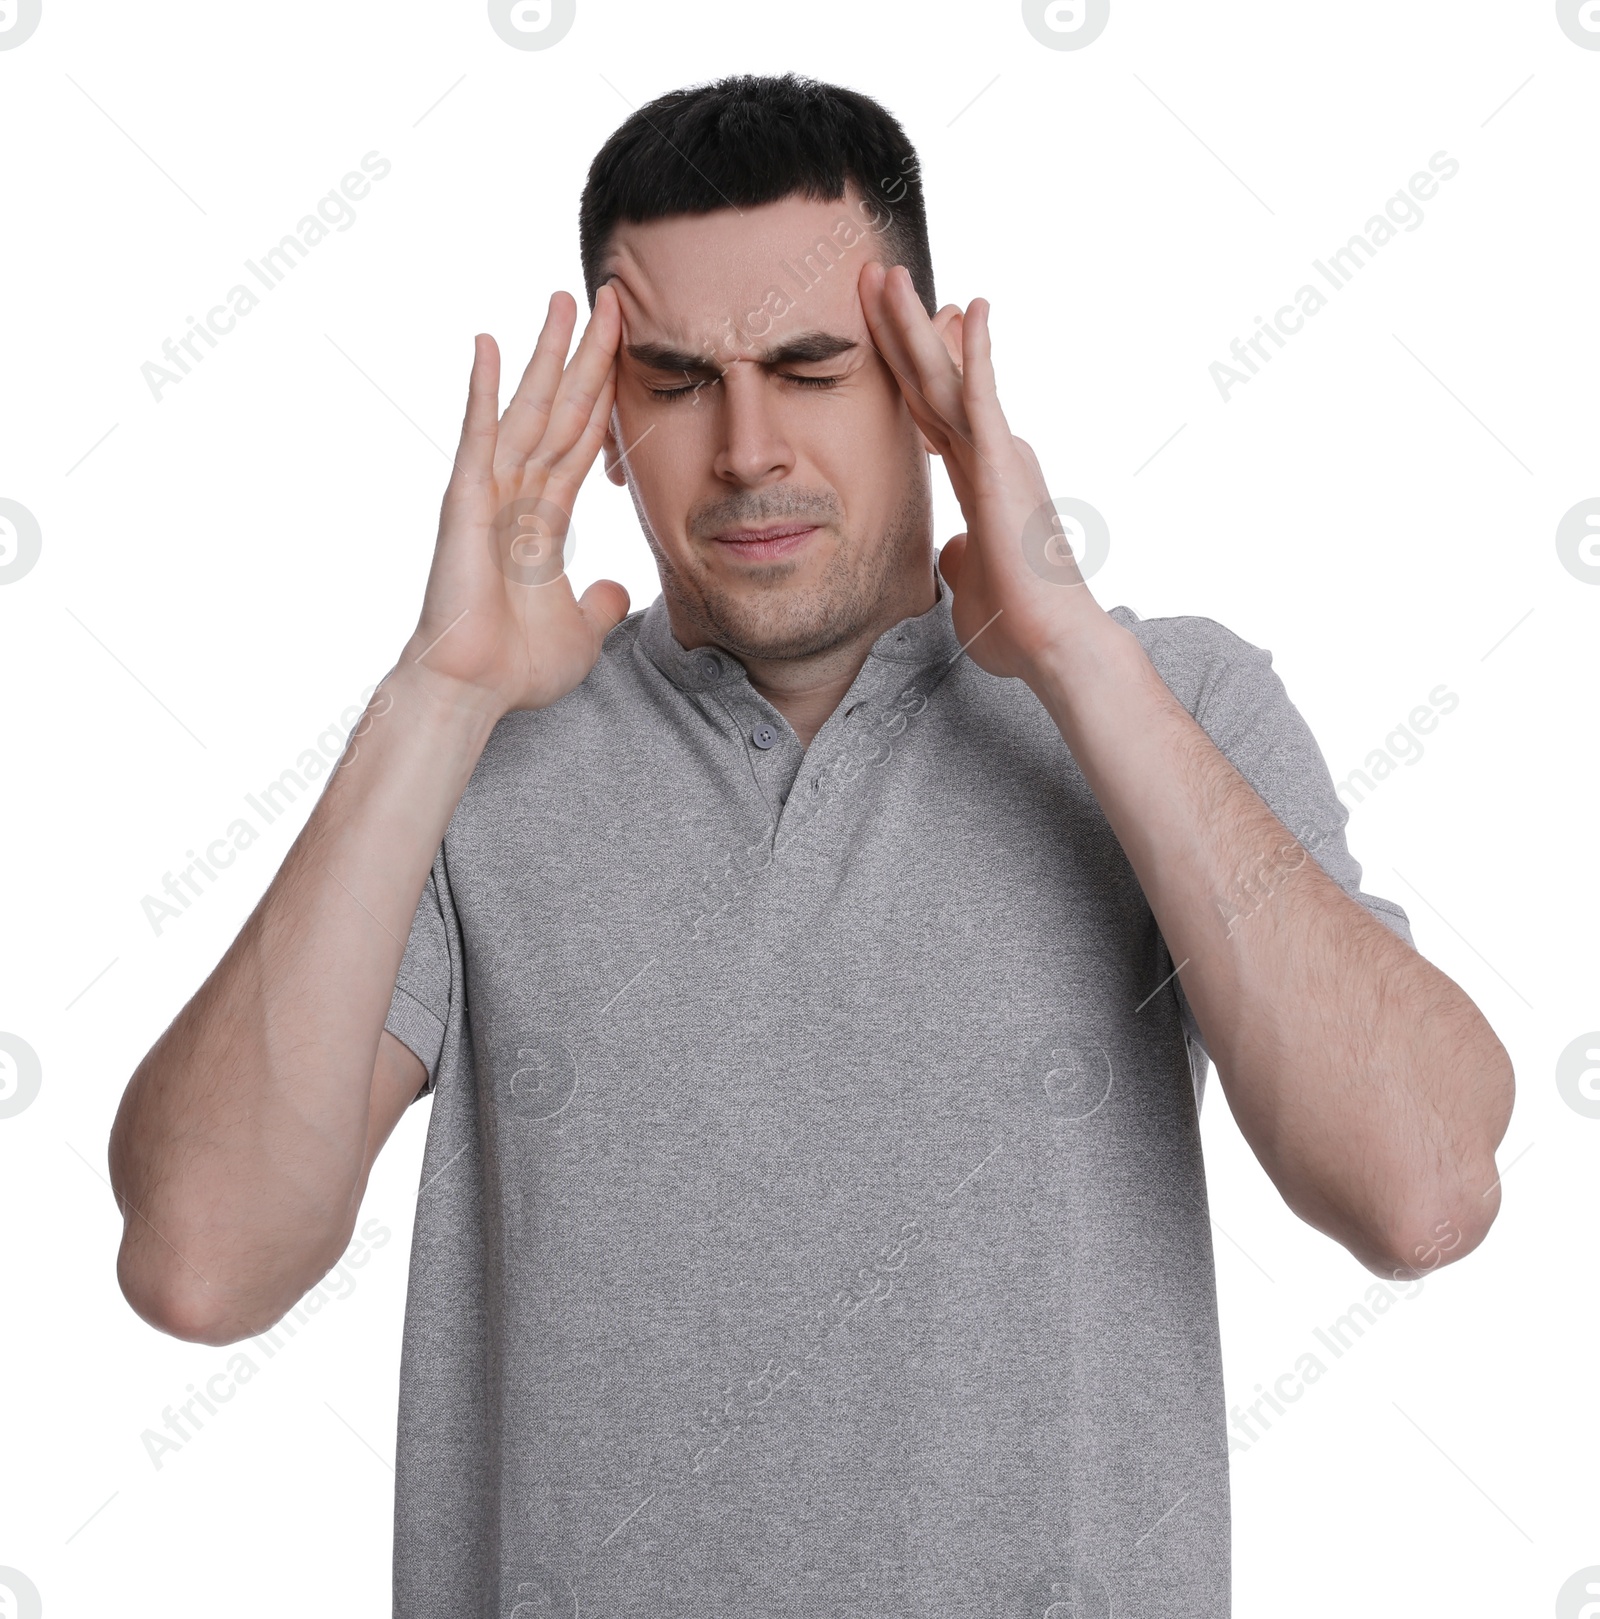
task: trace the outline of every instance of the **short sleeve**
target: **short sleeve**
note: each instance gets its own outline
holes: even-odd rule
[[[1272,665],[1272,653],[1248,642],[1213,620],[1198,617],[1140,620],[1121,607],[1113,615],[1138,637],[1156,668],[1218,748],[1290,832],[1343,891],[1408,944],[1414,945],[1408,915],[1397,902],[1362,890],[1362,868],[1348,848],[1344,830],[1350,813],[1338,796],[1324,755]],[[1174,980],[1184,1030],[1201,1055],[1209,1056],[1181,981]]]
[[[418,1091],[418,1097],[433,1093],[438,1077],[441,1057],[454,1003],[459,997],[455,964],[459,954],[451,949],[452,913],[442,847],[422,889],[400,967],[384,1027],[418,1056],[427,1071],[427,1083]]]

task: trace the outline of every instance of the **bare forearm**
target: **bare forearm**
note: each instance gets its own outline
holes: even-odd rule
[[[356,1215],[363,1174],[375,1053],[417,900],[445,828],[495,719],[490,707],[468,704],[404,660],[377,691],[343,759],[267,892],[223,959],[136,1070],[117,1114],[110,1145],[111,1179],[126,1220],[119,1272],[128,1295],[146,1309],[189,1321],[269,1322],[336,1259]]]
[[[1085,632],[1035,683],[1124,848],[1156,916],[1242,1132],[1293,1209],[1377,1270],[1410,1263],[1440,1225],[1455,1233],[1444,1245],[1457,1258],[1480,1240],[1499,1204],[1493,1155],[1510,1115],[1510,1062],[1485,1020],[1460,988],[1340,890],[1176,701],[1134,637],[1113,621],[1085,613]]]

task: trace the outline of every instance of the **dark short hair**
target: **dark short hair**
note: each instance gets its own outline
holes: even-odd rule
[[[591,310],[612,231],[619,222],[643,223],[665,217],[763,205],[798,194],[819,201],[843,200],[849,181],[871,208],[861,223],[879,232],[878,255],[886,265],[905,264],[927,313],[936,313],[936,301],[918,156],[900,124],[881,104],[855,91],[792,74],[777,76],[738,75],[664,94],[632,114],[609,136],[590,166],[579,206],[579,243],[584,282]]]

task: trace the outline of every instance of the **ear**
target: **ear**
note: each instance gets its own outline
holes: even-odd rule
[[[963,311],[960,305],[948,304],[939,309],[932,318],[931,323],[943,342],[948,353],[959,371],[962,363],[963,323]],[[919,430],[919,438],[926,453],[934,456],[938,453]]]
[[[948,352],[957,369],[961,370],[962,360],[964,313],[960,305],[948,304],[939,309],[932,318],[932,325],[943,341]]]
[[[626,485],[626,474],[623,466],[618,442],[611,424],[615,422],[615,408],[605,431],[602,442],[602,452],[605,474],[609,481],[621,488]]]

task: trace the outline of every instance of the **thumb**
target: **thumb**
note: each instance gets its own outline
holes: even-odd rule
[[[601,640],[628,614],[630,599],[627,589],[617,581],[602,578],[592,582],[580,597],[577,605],[580,611],[596,630]]]
[[[958,587],[959,575],[968,539],[965,531],[949,539],[940,550],[938,560],[939,571],[947,584],[954,590]]]

